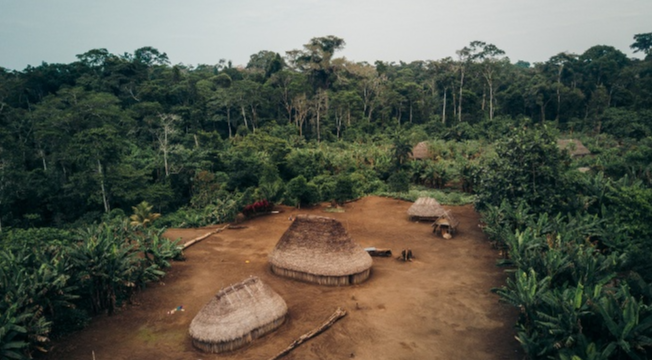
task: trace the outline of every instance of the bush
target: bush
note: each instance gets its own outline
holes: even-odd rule
[[[410,181],[409,174],[404,170],[399,170],[390,175],[388,182],[389,190],[393,192],[407,192],[410,187]]]

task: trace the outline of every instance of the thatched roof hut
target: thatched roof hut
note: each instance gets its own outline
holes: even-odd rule
[[[412,159],[417,159],[421,160],[430,158],[429,157],[429,153],[428,142],[424,141],[415,145],[413,148],[411,156]]]
[[[408,210],[407,213],[411,221],[412,220],[423,220],[434,221],[445,214],[445,210],[439,203],[436,199],[427,197],[421,197],[423,198],[418,198]]]
[[[281,297],[257,277],[250,277],[242,282],[231,285],[219,291],[199,312],[191,322],[189,332],[194,346],[208,352],[218,353],[235,350],[272,331],[282,325],[285,320],[287,312],[287,305]]]
[[[455,232],[459,224],[458,220],[454,218],[450,211],[445,210],[443,215],[437,218],[432,225],[434,229],[433,230],[434,233],[440,233],[444,236],[445,234],[449,234],[449,236]]]
[[[578,157],[588,155],[592,153],[577,139],[562,139],[557,141],[557,145],[560,150],[569,150],[571,157]]]
[[[325,285],[345,285],[362,283],[369,277],[372,264],[372,258],[363,248],[353,241],[341,223],[335,219],[327,217],[308,215],[298,215],[276,245],[269,257],[272,271],[278,275],[309,282]]]

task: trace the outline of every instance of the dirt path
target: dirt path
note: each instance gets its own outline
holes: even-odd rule
[[[412,203],[377,197],[368,197],[346,205],[344,213],[325,213],[322,207],[305,210],[281,207],[282,213],[257,218],[243,223],[247,228],[222,232],[194,245],[185,252],[186,261],[176,263],[160,284],[153,285],[136,296],[136,306],[128,307],[111,317],[100,316],[86,329],[58,343],[47,359],[98,359],[265,359],[276,354],[300,335],[319,325],[340,305],[350,313],[326,332],[302,345],[284,358],[289,360],[332,359],[520,359],[522,355],[513,336],[512,326],[517,318],[514,310],[498,303],[498,298],[488,290],[503,283],[504,273],[494,265],[497,256],[478,227],[478,216],[471,206],[449,207],[460,222],[459,232],[453,239],[447,240],[433,236],[429,223],[417,223],[407,220],[406,211]],[[349,287],[324,287],[280,278],[270,273],[266,257],[289,225],[288,215],[300,213],[317,214],[337,218],[345,225],[353,240],[365,247],[389,248],[397,255],[404,248],[411,248],[417,259],[405,264],[392,258],[375,258],[371,278],[363,284]],[[233,353],[220,355],[203,353],[194,349],[187,334],[190,321],[201,308],[221,287],[240,281],[251,275],[257,275],[284,298],[289,308],[289,321],[276,331]],[[170,229],[168,236],[186,241],[208,232],[204,229]],[[181,304],[186,310],[168,316],[167,312]]]

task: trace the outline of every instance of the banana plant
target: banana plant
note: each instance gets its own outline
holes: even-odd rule
[[[631,359],[643,359],[647,358],[647,351],[650,355],[651,341],[651,304],[646,304],[630,295],[629,288],[625,285],[621,285],[617,292],[612,294],[607,294],[595,303],[595,308],[602,318],[605,329],[609,339],[619,354],[618,358],[622,358],[626,356]]]

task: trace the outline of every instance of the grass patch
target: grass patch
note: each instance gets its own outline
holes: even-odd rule
[[[475,195],[453,190],[442,190],[416,186],[410,188],[409,192],[381,192],[375,193],[375,195],[394,198],[413,202],[421,197],[428,197],[435,198],[440,204],[450,206],[455,206],[471,204],[475,201]]]
[[[323,211],[329,213],[341,213],[345,212],[345,210],[344,208],[334,207],[328,207],[323,210]]]

